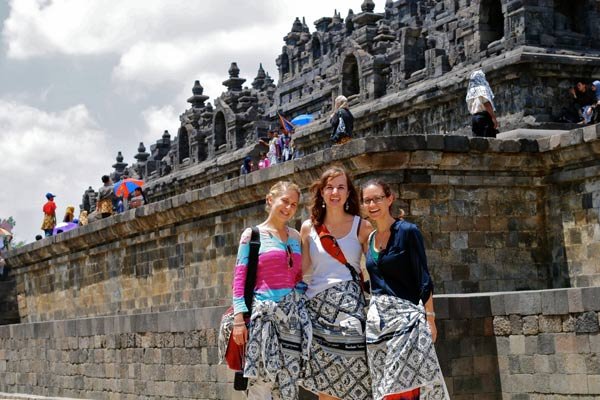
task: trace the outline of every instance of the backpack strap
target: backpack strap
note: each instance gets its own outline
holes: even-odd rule
[[[245,315],[250,317],[251,313],[255,286],[258,261],[258,255],[261,243],[260,240],[260,233],[257,226],[253,226],[251,235],[249,256],[247,268],[247,272],[244,289],[244,298],[248,311]]]

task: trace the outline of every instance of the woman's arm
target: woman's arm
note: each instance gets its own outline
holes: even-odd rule
[[[428,269],[423,236],[417,227],[413,225],[409,235],[410,244],[411,262],[415,271],[420,271],[419,276],[420,280],[419,285],[419,290],[421,294],[421,301],[423,301],[426,312],[427,321],[431,331],[433,341],[435,342],[437,337],[437,328],[435,324],[435,315],[433,301],[433,284]]]
[[[339,122],[339,114],[337,110],[331,115],[331,116],[329,120],[330,124],[334,129],[338,127],[337,126]]]
[[[310,256],[310,248],[309,239],[310,231],[312,227],[312,222],[309,220],[307,220],[302,224],[300,232],[301,242],[302,262],[302,266],[303,280],[308,284],[307,276],[310,276],[312,273],[312,266]]]
[[[431,293],[428,300],[424,304],[426,312],[426,316],[429,327],[432,335],[432,339],[435,344],[437,337],[437,329],[435,321],[435,315],[433,301],[433,296]]]
[[[364,254],[368,249],[368,242],[369,236],[373,230],[373,226],[372,225],[368,220],[362,218],[358,234],[359,243],[360,241]]]
[[[486,102],[485,101],[484,106],[491,117],[494,124],[494,128],[497,129],[499,125],[498,124],[495,113],[492,106],[490,102]]]
[[[247,273],[250,247],[250,243],[252,231],[249,227],[241,235],[236,262],[234,269],[234,274],[232,287],[233,295],[234,321],[233,336],[234,340],[237,344],[242,345],[247,342],[248,334],[244,319],[244,313],[248,311],[245,301],[245,285]]]

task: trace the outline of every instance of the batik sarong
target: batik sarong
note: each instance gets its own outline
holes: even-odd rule
[[[346,400],[363,400],[372,399],[371,388],[371,381],[367,362],[364,330],[365,318],[365,302],[364,297],[358,284],[352,281],[346,281],[338,284],[318,294],[308,302],[308,311],[311,319],[313,330],[313,339],[308,363],[303,384],[307,389],[316,393],[320,392]]]
[[[371,297],[367,318],[366,335],[367,350],[373,385],[373,399],[381,400],[385,395],[410,391],[416,388],[420,388],[420,399],[450,400],[443,378],[426,318],[425,309],[420,305],[416,305],[407,300],[392,296],[384,295],[375,295]]]
[[[308,359],[312,332],[310,321],[306,307],[306,296],[294,290],[284,297],[277,303],[270,301],[254,301],[249,331],[249,340],[246,346],[246,355],[244,375],[249,378],[272,383],[274,394],[286,400],[291,399],[298,399],[298,382],[303,371],[304,363]]]

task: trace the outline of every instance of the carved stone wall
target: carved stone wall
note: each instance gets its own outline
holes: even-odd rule
[[[210,104],[199,82],[192,88],[191,108],[181,113],[181,126],[176,137],[164,136],[151,146],[149,160],[142,150],[135,158],[139,160],[129,168],[130,176],[138,175],[148,182],[148,193],[151,201],[166,198],[184,177],[194,174],[212,176],[215,163],[228,172],[224,176],[236,176],[244,156],[256,157],[267,149],[258,145],[258,138],[265,137],[268,130],[279,127],[277,111],[290,119],[300,114],[312,114],[317,122],[297,130],[296,134],[318,127],[322,132],[320,146],[306,145],[296,139],[301,155],[325,148],[329,134],[326,120],[331,112],[333,99],[340,94],[348,95],[352,112],[358,117],[355,135],[360,136],[423,134],[449,134],[470,135],[470,119],[464,100],[469,75],[476,68],[483,68],[496,95],[495,103],[501,131],[530,127],[548,127],[571,105],[567,90],[578,79],[589,81],[600,78],[600,44],[599,6],[596,1],[586,0],[572,4],[567,0],[528,2],[516,0],[455,0],[433,1],[398,0],[386,1],[383,13],[375,13],[373,1],[364,1],[359,12],[349,10],[344,18],[339,12],[314,22],[313,31],[304,20],[296,19],[283,39],[284,44],[277,60],[279,79],[277,87],[261,65],[250,87],[243,86],[245,80],[234,62],[229,69],[229,78],[222,83],[228,90]],[[197,181],[215,181],[199,177]],[[201,187],[194,185],[184,190]]]
[[[228,179],[151,204],[27,246],[11,252],[8,261],[16,276],[21,320],[29,322],[92,316],[173,310],[184,308],[224,305],[230,303],[232,271],[239,234],[244,228],[262,221],[264,196],[270,186],[279,179],[293,179],[305,191],[322,170],[333,162],[342,164],[356,176],[357,184],[374,177],[382,177],[390,182],[399,195],[398,205],[407,211],[408,219],[420,225],[426,239],[430,268],[436,284],[436,293],[460,293],[549,288],[600,284],[600,277],[594,252],[600,242],[599,228],[594,199],[600,177],[598,173],[599,131],[595,125],[568,133],[536,140],[505,140],[436,135],[405,136],[401,142],[393,136],[354,140],[343,146],[318,152],[278,166],[239,177]],[[302,209],[294,222],[297,228],[308,213]]]

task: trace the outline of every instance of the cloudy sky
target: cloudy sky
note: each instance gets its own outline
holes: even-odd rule
[[[315,20],[323,16],[332,16],[336,7],[345,18],[349,7],[359,13],[362,1],[318,0],[221,0],[217,1],[161,0],[0,0],[0,13],[2,44],[0,53],[0,218],[11,216],[16,220],[15,239],[30,242],[40,231],[45,192],[57,194],[57,218],[61,221],[66,206],[73,205],[78,209],[84,190],[90,185],[97,189],[102,175],[110,172],[118,151],[122,150],[126,162],[131,164],[140,140],[148,147],[167,129],[173,134],[178,130],[178,116],[186,109],[194,79],[199,79],[211,101],[224,91],[221,82],[227,79],[230,62],[236,61],[248,85],[254,78],[260,62],[275,80],[278,76],[275,60],[283,45],[283,36],[290,30],[295,17],[305,17],[312,32]],[[376,11],[383,9],[384,0],[379,0]]]

